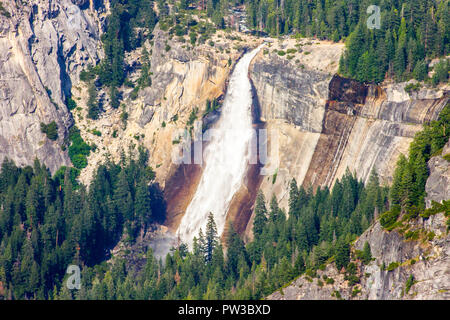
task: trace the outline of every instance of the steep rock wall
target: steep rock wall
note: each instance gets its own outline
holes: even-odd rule
[[[261,109],[261,117],[269,131],[274,131],[269,136],[270,161],[265,167],[271,174],[263,179],[262,189],[268,199],[275,193],[283,208],[287,206],[289,183],[292,178],[305,187],[332,186],[336,180],[342,176],[348,168],[364,181],[368,180],[371,170],[375,168],[383,182],[389,183],[392,178],[393,169],[400,153],[406,153],[414,134],[421,129],[423,123],[435,119],[448,100],[448,87],[437,90],[424,89],[410,95],[404,91],[406,83],[384,85],[386,86],[362,85],[357,82],[329,75],[334,71],[332,61],[338,61],[342,51],[340,47],[327,46],[322,48],[318,43],[313,54],[322,57],[321,63],[327,71],[322,70],[313,63],[306,62],[302,68],[292,62],[273,54],[258,56],[253,63],[251,75]],[[330,55],[330,51],[336,54]]]
[[[17,165],[28,165],[36,157],[43,161],[53,172],[62,165],[71,164],[66,153],[62,151],[61,146],[73,121],[65,105],[72,83],[86,64],[96,62],[99,57],[98,16],[87,7],[83,10],[71,1],[67,0],[48,1],[32,0],[25,4],[15,1],[3,3],[11,17],[0,16],[0,163],[6,157],[15,161]],[[57,122],[59,138],[54,142],[48,139],[40,130],[40,122],[49,123],[53,121]]]
[[[295,44],[288,41],[286,44],[271,44],[267,51],[261,52],[255,59],[251,66],[250,75],[255,88],[256,98],[260,107],[261,119],[265,124],[268,137],[268,163],[265,164],[263,181],[261,187],[267,198],[270,198],[272,193],[276,194],[281,206],[286,207],[290,180],[294,177],[301,183],[306,175],[322,131],[322,126],[328,94],[328,86],[332,74],[338,70],[336,64],[343,49],[343,45],[317,41],[307,43],[302,46],[302,50],[309,52],[308,56],[299,51],[292,59],[281,58],[272,48],[294,48]]]

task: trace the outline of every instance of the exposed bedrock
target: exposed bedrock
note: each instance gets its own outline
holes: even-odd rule
[[[448,100],[449,94],[446,88],[438,90],[423,89],[410,95],[404,90],[406,83],[392,84],[381,86],[361,84],[355,81],[331,75],[313,67],[306,65],[302,68],[271,53],[271,55],[258,55],[254,62],[250,74],[255,86],[257,97],[261,110],[261,117],[269,131],[269,153],[270,161],[265,168],[269,168],[269,175],[263,179],[262,189],[268,199],[274,193],[281,202],[282,208],[287,206],[289,183],[292,178],[305,187],[330,186],[345,173],[347,167],[365,182],[374,167],[382,181],[387,183],[391,181],[394,167],[400,153],[407,154],[410,143],[416,132],[421,130],[423,123],[436,119]],[[319,45],[316,54],[323,50],[324,55],[334,48],[328,47],[321,49]],[[331,62],[324,58],[322,63],[328,66]]]
[[[73,81],[77,79],[80,71],[89,63],[99,60],[98,20],[86,10],[82,10],[76,4],[83,5],[84,1],[59,0],[55,1],[31,0],[24,4],[9,2],[2,2],[12,17],[0,16],[0,163],[6,157],[15,161],[17,165],[31,164],[36,157],[45,163],[53,172],[62,165],[66,165],[70,163],[66,152],[62,151],[61,145],[67,136],[67,129],[72,125],[73,121],[65,105]],[[49,123],[54,121],[58,124],[58,141],[48,140],[40,129],[40,123]]]

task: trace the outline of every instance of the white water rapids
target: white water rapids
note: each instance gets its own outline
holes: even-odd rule
[[[177,233],[183,242],[191,246],[194,236],[198,237],[200,228],[205,231],[208,214],[212,213],[217,226],[218,235],[222,235],[225,225],[226,217],[232,198],[240,187],[247,171],[250,156],[249,147],[253,134],[252,125],[252,98],[251,85],[248,76],[248,70],[250,63],[263,45],[245,54],[237,63],[231,76],[219,119],[214,128],[212,136],[203,153],[204,169],[195,194],[184,215],[179,226]]]

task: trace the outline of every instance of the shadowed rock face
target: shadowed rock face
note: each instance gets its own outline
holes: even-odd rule
[[[73,121],[65,105],[73,81],[77,78],[79,73],[87,64],[98,60],[98,29],[93,18],[75,4],[83,6],[86,1],[59,0],[55,1],[31,0],[26,4],[4,3],[7,11],[11,13],[10,19],[0,14],[0,163],[6,157],[15,161],[17,165],[30,165],[36,156],[53,172],[62,165],[70,164],[67,154],[61,150],[61,146]],[[53,121],[57,122],[59,139],[53,142],[40,132],[40,122],[49,123]]]
[[[334,75],[330,82],[329,86],[328,97],[329,102],[334,101],[342,103],[344,105],[352,106],[352,104],[361,105],[365,103],[366,98],[368,90],[368,86],[351,79],[347,79],[339,76],[340,75]]]

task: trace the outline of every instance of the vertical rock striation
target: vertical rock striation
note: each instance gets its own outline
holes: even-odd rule
[[[271,163],[265,166],[270,166],[276,174],[276,180],[269,177],[263,180],[262,189],[268,198],[273,192],[281,202],[281,206],[286,207],[290,180],[294,178],[305,187],[332,186],[336,180],[342,176],[348,168],[364,181],[369,178],[371,170],[375,168],[383,182],[391,182],[394,166],[400,153],[407,153],[410,143],[416,132],[421,130],[423,123],[436,119],[448,100],[449,94],[447,89],[436,90],[424,89],[410,95],[404,90],[406,83],[392,84],[382,86],[361,84],[355,81],[342,78],[336,75],[332,77],[327,73],[307,64],[303,68],[273,54],[267,56],[261,55],[254,61],[251,71],[251,77],[255,86],[258,101],[261,108],[261,117],[269,130],[274,130],[274,134],[269,135],[269,140]],[[331,65],[330,61],[326,59],[329,51],[341,49],[330,46],[323,47],[319,45],[314,54],[324,56],[323,65]]]

